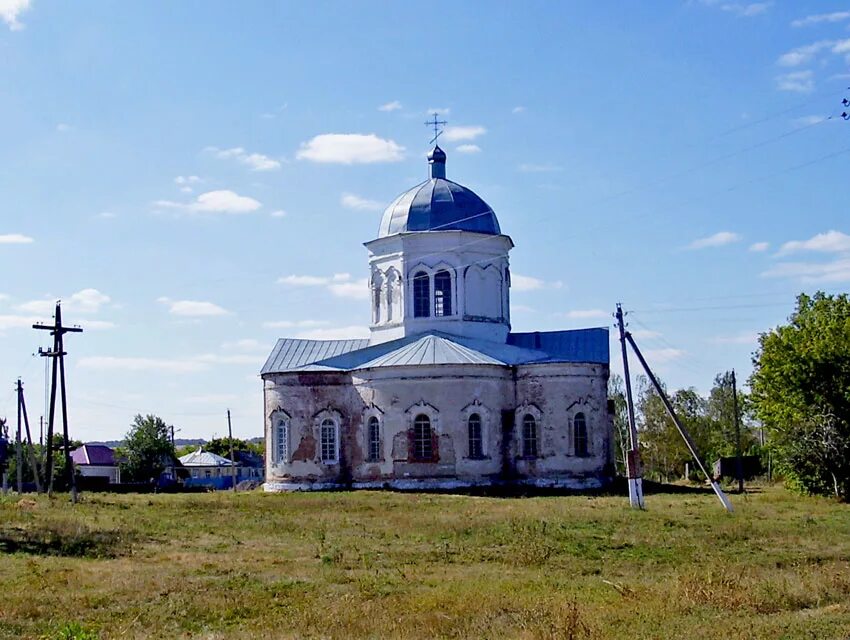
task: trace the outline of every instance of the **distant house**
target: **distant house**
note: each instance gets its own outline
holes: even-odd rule
[[[103,479],[94,482],[105,482],[109,484],[117,484],[121,482],[119,465],[114,450],[105,445],[97,444],[84,444],[71,452],[71,458],[76,470],[82,478]]]
[[[198,449],[179,458],[180,462],[188,472],[189,476],[183,483],[187,486],[207,486],[218,489],[232,488],[233,472],[234,465],[237,484],[243,480],[251,480],[263,481],[263,462],[261,457],[244,452],[237,452],[234,457],[238,458],[236,464],[227,458],[208,451],[204,451],[202,446]]]

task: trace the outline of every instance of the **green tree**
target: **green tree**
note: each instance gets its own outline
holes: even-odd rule
[[[833,296],[819,292],[812,297],[802,294],[797,298],[797,305],[787,324],[762,334],[753,360],[754,370],[750,380],[753,407],[767,434],[767,445],[774,455],[778,468],[793,486],[810,493],[831,494],[845,501],[850,500],[850,300],[846,294]]]
[[[122,466],[121,472],[123,477],[130,481],[142,482],[157,478],[174,459],[174,450],[170,437],[170,427],[158,416],[150,415],[144,416],[137,414],[125,438],[126,461]]]
[[[615,461],[617,473],[622,476],[626,474],[626,458],[630,445],[627,403],[623,378],[617,374],[611,374],[608,383],[608,399],[613,409],[613,416],[615,447]]]

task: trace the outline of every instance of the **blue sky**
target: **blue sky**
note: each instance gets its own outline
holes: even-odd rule
[[[86,329],[67,338],[71,434],[84,440],[120,438],[135,413],[157,413],[190,438],[226,433],[225,410],[232,409],[236,436],[262,434],[261,383],[256,374],[277,336],[356,337],[369,323],[364,242],[376,236],[382,207],[425,176],[429,132],[422,123],[435,108],[450,122],[442,143],[448,154],[447,176],[474,189],[492,206],[517,248],[512,252],[514,330],[542,330],[607,325],[616,302],[623,301],[636,337],[669,385],[708,389],[715,374],[732,367],[748,375],[756,334],[785,320],[799,291],[845,291],[850,280],[847,167],[850,160],[850,124],[839,117],[850,80],[850,6],[846,3],[697,1],[605,4],[594,2],[455,3],[79,2],[0,0],[0,256],[6,272],[0,292],[0,415],[15,416],[13,381],[22,375],[33,420],[44,410],[44,361],[31,355],[47,339],[28,327],[37,319],[49,319],[53,299],[63,299],[65,319]]]

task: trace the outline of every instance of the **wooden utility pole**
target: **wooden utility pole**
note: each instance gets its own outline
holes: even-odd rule
[[[228,435],[230,443],[231,476],[233,492],[236,492],[236,462],[234,456],[234,452],[232,432],[231,421],[231,413],[229,409],[227,409]]]
[[[668,413],[694,459],[711,485],[721,503],[728,512],[732,512],[733,508],[727,497],[711,474],[710,475],[698,454],[695,444],[676,414],[664,390],[652,372],[630,333],[626,332],[625,337],[631,346],[643,368],[661,399]]]
[[[55,306],[54,325],[33,324],[33,329],[50,331],[54,339],[53,350],[47,351],[38,350],[40,355],[53,358],[52,368],[47,440],[47,455],[46,472],[48,476],[48,493],[52,495],[53,475],[53,444],[52,439],[54,428],[56,395],[57,389],[57,373],[61,378],[61,398],[63,418],[64,455],[67,475],[71,493],[71,499],[73,503],[77,503],[77,492],[75,476],[70,454],[70,446],[67,415],[67,406],[64,361],[64,342],[63,338],[65,333],[82,333],[82,328],[62,326],[61,307],[58,301]]]
[[[16,386],[18,396],[17,411],[16,449],[16,470],[17,492],[20,496],[23,492],[23,476],[22,433],[22,410],[20,401],[21,393],[21,381],[19,377],[17,381]]]
[[[733,368],[732,373],[733,404],[736,447],[736,476],[738,483],[738,490],[740,494],[744,492],[743,466],[742,449],[738,401],[737,396],[736,375]]]
[[[18,378],[17,387],[19,414],[23,415],[26,438],[26,443],[29,461],[33,472],[33,476],[37,492],[42,493],[42,486],[39,468],[34,449],[28,417],[22,383]]]
[[[627,453],[627,474],[630,504],[634,508],[645,508],[642,486],[642,476],[637,429],[636,424],[626,344],[624,316],[621,305],[617,304],[615,316],[617,320],[622,352],[628,416],[630,440],[630,449]]]

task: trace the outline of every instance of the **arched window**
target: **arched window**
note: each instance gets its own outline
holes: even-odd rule
[[[538,440],[536,420],[531,414],[525,414],[522,421],[522,455],[526,458],[533,458],[538,456]]]
[[[428,317],[430,308],[430,286],[429,277],[427,273],[423,271],[419,271],[414,275],[413,286],[414,317]]]
[[[413,455],[414,459],[422,461],[430,461],[433,457],[433,449],[431,423],[429,417],[423,414],[420,414],[415,417],[414,424]]]
[[[284,463],[288,462],[289,453],[288,438],[288,426],[286,420],[280,419],[277,423],[275,433],[275,440],[276,450],[275,448],[276,460],[279,463]]]
[[[482,420],[479,414],[473,412],[468,419],[468,436],[469,458],[483,458]]]
[[[452,315],[452,285],[451,276],[449,272],[445,270],[439,270],[434,277],[434,292],[435,296],[434,305],[434,316],[439,317],[448,316]]]
[[[576,456],[587,456],[589,452],[588,449],[588,439],[586,419],[584,413],[577,413],[573,420],[574,440],[574,450]]]
[[[320,430],[320,452],[322,462],[329,463],[337,463],[338,457],[337,426],[333,419],[327,418],[322,422]]]
[[[371,416],[368,421],[367,433],[368,443],[368,460],[373,461],[377,461],[381,459],[381,449],[380,426],[379,418]]]

